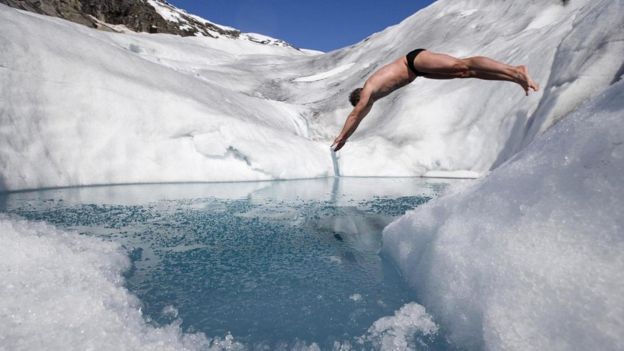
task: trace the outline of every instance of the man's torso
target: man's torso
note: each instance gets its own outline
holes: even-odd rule
[[[417,76],[408,68],[406,56],[398,59],[378,70],[367,80],[366,85],[369,85],[371,89],[371,97],[375,100],[379,99],[388,95],[394,91],[412,82]]]

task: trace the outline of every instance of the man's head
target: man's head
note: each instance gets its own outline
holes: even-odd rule
[[[359,101],[360,99],[360,94],[362,90],[362,88],[357,88],[350,93],[349,100],[352,105],[353,106],[355,107]]]

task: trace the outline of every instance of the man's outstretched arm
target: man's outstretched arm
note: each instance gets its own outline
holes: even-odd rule
[[[338,151],[343,147],[347,140],[355,131],[362,120],[370,111],[374,102],[369,93],[365,88],[361,93],[359,101],[347,118],[343,128],[338,137],[334,141],[331,147],[333,151]]]

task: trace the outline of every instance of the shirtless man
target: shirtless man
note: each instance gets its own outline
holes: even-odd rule
[[[376,71],[365,83],[363,88],[355,89],[350,95],[349,99],[354,108],[349,115],[341,132],[330,148],[335,152],[341,149],[356,129],[361,121],[370,111],[375,101],[410,83],[420,76],[431,79],[475,78],[487,80],[494,80],[514,82],[520,85],[528,96],[530,90],[536,91],[540,88],[530,77],[525,66],[511,66],[486,57],[472,57],[460,59],[444,54],[436,53],[423,49],[417,49]]]

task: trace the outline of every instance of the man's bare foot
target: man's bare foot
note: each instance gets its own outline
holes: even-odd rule
[[[521,76],[518,82],[523,88],[524,89],[527,96],[529,95],[529,89],[531,89],[536,92],[539,90],[539,85],[533,81],[531,77],[529,75],[526,66],[522,65],[516,67]]]

